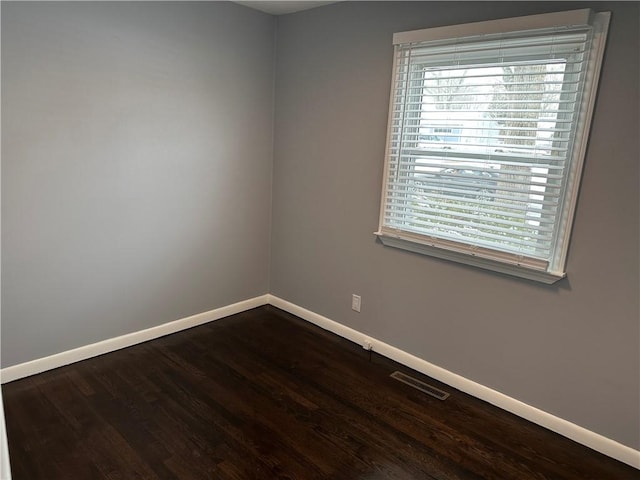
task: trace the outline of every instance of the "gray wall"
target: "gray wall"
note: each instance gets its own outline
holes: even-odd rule
[[[271,293],[382,340],[447,369],[634,448],[640,448],[639,257],[639,200],[638,89],[639,7],[637,3],[613,4],[502,2],[496,3],[347,2],[278,18],[276,85],[276,128],[274,168]],[[391,38],[394,32],[435,26],[586,7],[614,11],[568,262],[568,278],[551,287],[382,246],[373,236],[378,220],[392,60]],[[349,309],[351,293],[362,294],[362,314]]]
[[[2,363],[5,367],[243,300],[269,291],[283,298],[380,339],[466,377],[635,448],[639,448],[639,291],[638,4],[528,3],[343,3],[278,18],[275,157],[272,171],[274,17],[226,3],[2,3]],[[392,32],[585,6],[614,13],[568,265],[569,279],[550,287],[381,246],[372,235],[377,226],[390,81]],[[350,293],[363,295],[362,314],[350,311]],[[273,172],[273,223],[269,218]]]
[[[154,3],[148,2],[2,3],[2,367],[12,365],[223,306],[268,292],[273,106],[274,17],[230,3]]]

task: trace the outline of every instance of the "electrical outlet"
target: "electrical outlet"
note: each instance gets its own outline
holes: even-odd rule
[[[361,308],[361,296],[353,294],[352,297],[352,309],[357,312],[360,312]]]

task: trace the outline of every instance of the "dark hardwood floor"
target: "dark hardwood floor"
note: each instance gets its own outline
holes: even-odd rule
[[[4,385],[3,389],[13,480],[138,479],[226,479],[249,480],[295,479],[396,480],[423,479],[523,479],[639,480],[639,471],[374,354],[277,309],[267,306],[136,346]],[[444,402],[388,377],[395,369],[409,373],[451,394]]]

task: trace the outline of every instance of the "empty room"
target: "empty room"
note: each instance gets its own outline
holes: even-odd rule
[[[168,479],[505,480],[640,480],[640,2],[340,1],[336,2],[118,1],[1,1],[1,207],[0,480]]]

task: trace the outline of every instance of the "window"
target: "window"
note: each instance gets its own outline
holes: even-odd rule
[[[394,35],[395,57],[389,119],[382,204],[378,236],[384,244],[548,283],[564,278],[569,239],[610,14],[580,10],[400,33]]]

